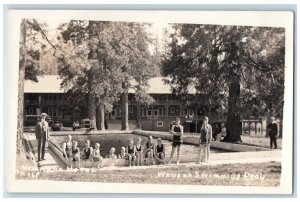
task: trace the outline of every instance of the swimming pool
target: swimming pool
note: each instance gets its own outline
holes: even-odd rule
[[[78,146],[81,150],[84,148],[86,140],[90,140],[91,144],[93,148],[96,142],[100,143],[101,147],[100,145],[101,156],[104,156],[109,153],[109,151],[111,147],[115,147],[116,149],[116,154],[120,154],[120,148],[123,147],[127,146],[130,139],[133,139],[135,144],[140,136],[142,140],[142,145],[145,145],[147,141],[147,137],[133,134],[103,134],[99,135],[72,135],[72,140],[74,140],[78,141]],[[196,145],[184,144],[181,147],[181,154],[184,155],[193,155],[198,153],[198,146]],[[62,143],[67,140],[67,135],[65,136],[52,136],[51,139],[52,142],[59,147],[61,147]],[[166,156],[170,155],[172,147],[172,143],[170,141],[164,140],[163,141],[164,146],[165,144]],[[211,152],[213,153],[217,153],[226,152],[226,150],[211,148]],[[157,139],[155,138],[154,137],[154,141],[155,145],[157,143]]]

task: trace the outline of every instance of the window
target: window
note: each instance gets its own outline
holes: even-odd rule
[[[146,115],[146,108],[140,108],[140,112],[139,110],[140,114],[139,112],[140,116],[141,117],[145,117]]]
[[[150,110],[148,110],[148,116],[151,116],[152,115],[152,111]]]
[[[115,112],[116,111],[112,110],[111,115],[114,116],[115,116]]]
[[[31,115],[33,114],[33,108],[30,107],[28,110],[28,114]]]
[[[193,110],[189,110],[189,116],[193,116],[194,115],[194,111]]]
[[[118,107],[117,112],[117,117],[120,117],[121,115],[121,111]]]
[[[158,116],[158,110],[156,108],[154,111],[154,116]]]
[[[175,107],[171,107],[171,113],[175,113]]]
[[[129,109],[130,113],[133,113],[133,108],[132,105]]]
[[[163,121],[157,121],[157,127],[163,127]]]
[[[184,115],[187,116],[188,116],[188,109],[184,109]]]
[[[159,108],[159,115],[162,116],[164,115],[164,110],[161,106],[161,108]]]

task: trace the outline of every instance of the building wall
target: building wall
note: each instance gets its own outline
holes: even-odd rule
[[[203,107],[189,109],[185,108],[170,94],[155,94],[151,96],[155,99],[155,102],[150,106],[141,105],[135,102],[132,95],[129,95],[129,128],[132,129],[139,128],[138,123],[140,123],[141,129],[145,130],[164,131],[170,131],[170,125],[174,122],[177,117],[180,117],[187,131],[194,130],[202,119],[204,115],[209,116],[211,121],[218,121],[218,114],[213,111],[208,111],[204,104]],[[27,115],[36,115],[45,112],[54,120],[62,122],[64,126],[71,126],[74,121],[79,121],[84,118],[87,118],[87,106],[82,102],[74,101],[73,98],[63,93],[49,94],[51,93],[25,93],[25,97],[24,101],[25,107],[25,117],[30,117]],[[121,102],[115,104],[112,111],[106,115],[109,129],[115,130],[121,128],[122,113],[121,106]],[[35,124],[34,119],[25,118],[24,125],[30,125]]]

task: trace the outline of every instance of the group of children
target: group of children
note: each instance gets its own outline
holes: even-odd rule
[[[126,147],[121,147],[119,156],[115,154],[116,150],[113,146],[105,157],[105,159],[125,159],[128,166],[140,166],[145,164],[149,166],[149,162],[153,164],[157,161],[157,163],[164,163],[165,153],[165,147],[160,138],[157,139],[157,144],[154,143],[153,139],[150,135],[147,142],[145,146],[142,145],[142,139],[139,137],[135,146],[134,141],[130,138],[129,143]],[[72,141],[72,137],[70,134],[67,141],[63,142],[62,149],[64,158],[66,158],[69,162],[68,168],[80,168],[80,161],[89,161],[93,162],[92,167],[102,168],[103,157],[101,156],[99,143],[95,143],[94,149],[90,144],[90,140],[86,140],[84,148],[80,151],[77,141]]]
[[[180,123],[180,119],[178,117],[176,120],[176,124],[172,126],[170,133],[171,133],[173,138],[172,143],[172,149],[169,161],[165,163],[165,146],[160,138],[157,139],[157,144],[154,143],[152,136],[149,136],[147,141],[145,145],[142,145],[142,139],[139,137],[136,143],[131,139],[126,147],[121,147],[118,157],[115,153],[116,149],[113,147],[111,148],[109,153],[104,157],[107,159],[127,159],[126,160],[128,166],[140,166],[146,164],[146,165],[159,163],[160,164],[171,163],[176,149],[177,149],[177,164],[179,164],[180,156],[181,145],[183,142],[183,127]],[[87,161],[93,161],[93,167],[101,168],[102,166],[103,157],[100,154],[100,143],[95,143],[94,149],[90,144],[89,140],[86,141],[85,146],[81,153],[78,147],[78,141],[72,141],[72,136],[68,135],[68,140],[64,142],[62,148],[64,157],[69,160],[69,168],[80,168],[80,160]],[[209,158],[210,152],[210,145],[212,138],[212,128],[208,121],[208,117],[204,117],[200,132],[199,145],[199,156],[198,163],[207,162]]]
[[[98,143],[95,144],[95,148],[94,148],[90,146],[90,142],[88,139],[85,143],[85,146],[81,153],[78,146],[78,142],[76,141],[72,141],[72,136],[68,134],[68,140],[64,142],[63,141],[62,149],[64,158],[66,158],[69,162],[68,168],[79,168],[80,166],[80,161],[83,160],[90,160],[93,162],[93,166],[97,166],[97,168],[101,167],[102,158],[100,154],[100,144]],[[112,151],[115,149],[113,148],[110,150]]]

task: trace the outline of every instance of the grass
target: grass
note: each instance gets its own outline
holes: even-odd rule
[[[266,163],[242,164],[209,165],[193,166],[182,165],[171,167],[153,168],[149,167],[149,169],[119,170],[113,170],[109,171],[105,170],[100,170],[96,172],[69,172],[63,171],[48,173],[42,171],[37,178],[43,180],[70,181],[90,182],[131,183],[160,184],[174,184],[197,185],[214,185],[247,186],[265,186],[270,187],[279,186],[280,182],[281,168],[281,163],[277,162],[270,162]],[[24,179],[29,177],[18,177],[18,179]]]
[[[258,146],[268,148],[270,147],[270,139],[263,136],[257,135],[242,135],[241,138],[243,143],[246,144]],[[277,148],[280,149],[282,148],[282,141],[281,137],[280,140],[278,137],[277,142]]]
[[[267,148],[271,147],[270,146],[270,139],[265,137],[265,136],[260,135],[256,135],[250,134],[252,135],[244,134],[242,136],[241,134],[242,144],[244,144],[256,146]],[[280,149],[282,148],[282,140],[283,139],[279,138],[277,140],[277,148]],[[199,136],[199,134],[191,133],[186,133],[184,134],[191,137],[195,137],[198,138]]]

